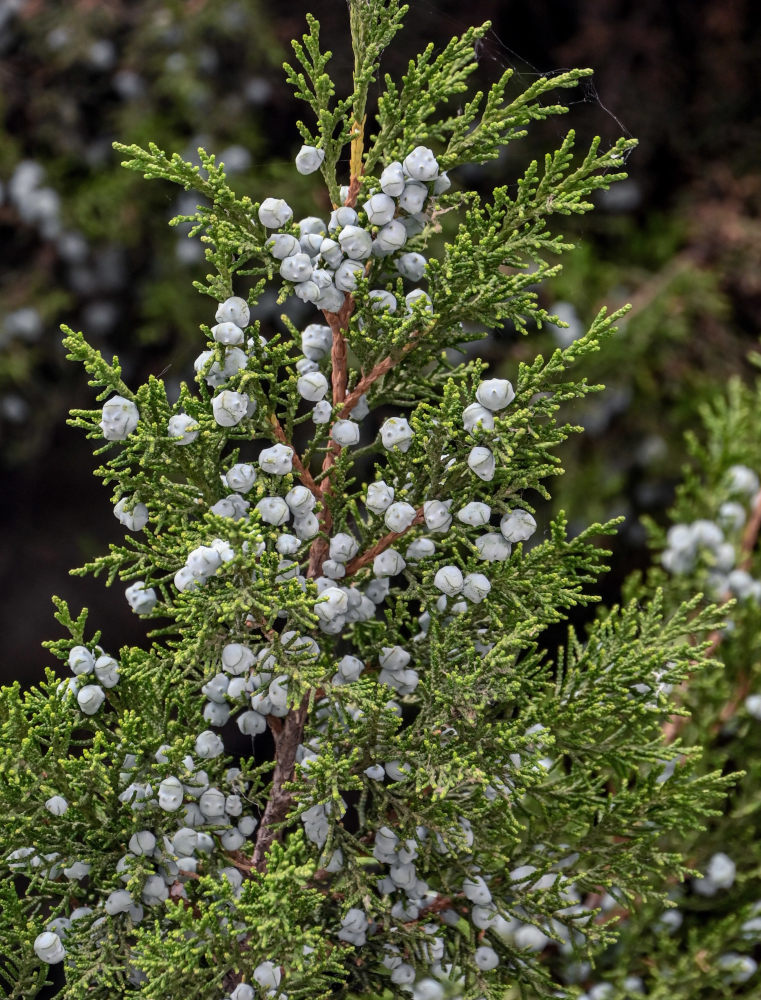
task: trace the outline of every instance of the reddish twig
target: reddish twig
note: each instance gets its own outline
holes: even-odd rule
[[[274,434],[279,442],[289,447],[293,450],[293,456],[292,463],[299,477],[304,485],[319,499],[321,495],[320,487],[316,483],[308,469],[304,466],[303,462],[290,441],[288,440],[282,427],[276,416],[272,414],[269,419]]]
[[[416,346],[419,331],[413,331],[408,342],[402,348],[399,356],[395,358],[390,355],[375,365],[367,375],[363,375],[354,389],[346,396],[341,410],[338,415],[339,420],[345,418],[354,408],[358,403],[362,395],[377,381],[400,363],[403,357]]]
[[[251,861],[252,867],[260,872],[265,872],[268,851],[277,834],[276,827],[286,818],[292,802],[292,794],[283,787],[294,779],[296,753],[302,737],[309,704],[309,695],[305,695],[298,709],[291,710],[285,718],[280,733],[273,733],[275,741],[275,766],[269,798],[260,823]]]
[[[375,557],[388,548],[397,540],[402,537],[413,527],[424,520],[424,512],[422,506],[417,509],[415,517],[409,526],[400,532],[390,532],[384,536],[374,545],[346,564],[346,577],[351,576],[363,567],[375,559]]]

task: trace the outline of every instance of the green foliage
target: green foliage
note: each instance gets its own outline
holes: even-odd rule
[[[368,91],[406,9],[395,1],[350,4],[356,70],[350,96],[336,100],[314,18],[295,52],[305,72],[287,68],[289,80],[314,109],[319,134],[301,133],[326,152],[322,170],[331,202],[358,206],[357,230],[330,231],[356,241],[361,277],[344,290],[321,244],[322,279],[342,294],[313,334],[330,337],[319,350],[290,322],[283,333],[263,338],[258,322],[201,327],[208,351],[174,402],[157,377],[131,390],[115,357],[110,364],[81,334],[65,328],[67,356],[83,365],[102,408],[73,410],[71,422],[93,440],[129,535],[81,571],[130,582],[129,602],[153,627],[145,646],[121,649],[111,677],[98,634],[59,601],[56,618],[71,636],[47,645],[77,676],[0,692],[0,864],[12,896],[0,925],[22,964],[1,973],[36,986],[32,932],[62,916],[66,1000],[134,995],[212,1000],[254,981],[257,994],[302,997],[408,996],[420,997],[573,996],[572,964],[607,959],[620,930],[599,918],[601,893],[628,909],[666,906],[673,886],[694,870],[679,843],[685,829],[710,832],[737,771],[733,761],[700,756],[697,741],[667,737],[681,689],[699,690],[717,672],[716,637],[726,615],[687,588],[659,590],[662,573],[622,607],[602,612],[586,633],[572,627],[560,652],[553,630],[574,608],[590,604],[607,554],[595,542],[615,521],[571,533],[563,514],[537,527],[532,514],[562,468],[558,449],[577,428],[557,412],[601,388],[588,381],[588,359],[608,343],[625,311],[599,310],[586,334],[567,347],[514,366],[511,384],[482,379],[484,363],[453,361],[478,328],[509,319],[520,332],[532,333],[550,318],[532,286],[560,271],[544,259],[572,249],[549,222],[589,211],[591,194],[618,180],[631,140],[575,158],[573,132],[512,188],[498,187],[489,201],[436,189],[440,168],[487,160],[531,122],[566,110],[539,102],[552,86],[573,87],[585,70],[537,81],[520,99],[505,102],[506,77],[454,119],[445,105],[465,85],[479,28],[413,64],[400,87],[388,82],[365,141]],[[270,284],[313,303],[324,286],[282,279],[260,203],[236,194],[216,157],[200,150],[201,167],[151,144],[117,146],[131,170],[199,192],[208,203],[181,220],[204,242],[210,274],[197,289],[240,317],[247,304],[231,297],[239,277],[254,277],[249,304]],[[425,212],[395,210],[407,253],[426,253],[425,289],[410,287],[399,251],[387,252],[363,202],[381,169],[426,142],[445,146],[425,182]],[[302,380],[321,370],[331,385],[326,422],[305,404],[313,389]],[[434,260],[437,214],[464,206],[464,221]],[[357,447],[340,443],[343,431],[369,427],[369,416],[395,413]],[[395,508],[384,512],[368,495],[370,484],[393,487]],[[284,242],[306,236],[281,203]],[[335,176],[349,146],[350,176]],[[240,729],[218,733],[233,715]],[[235,485],[241,462],[249,481]]]

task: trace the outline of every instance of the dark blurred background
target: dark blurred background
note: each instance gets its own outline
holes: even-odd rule
[[[309,10],[320,19],[339,89],[351,71],[346,6],[333,0],[277,6],[257,0],[67,0],[3,0],[0,9],[0,510],[4,527],[0,558],[0,627],[5,642],[1,681],[36,681],[48,659],[39,642],[56,634],[50,594],[90,608],[107,650],[141,638],[146,628],[130,612],[118,585],[109,592],[99,582],[67,574],[122,535],[106,491],[91,474],[96,463],[82,434],[64,425],[68,408],[93,405],[84,372],[64,359],[58,324],[80,328],[108,356],[117,353],[132,384],[161,371],[173,386],[192,374],[192,360],[202,347],[198,324],[209,321],[212,309],[190,286],[204,270],[200,246],[166,223],[176,213],[194,210],[196,198],[123,170],[111,142],[153,142],[191,157],[200,144],[225,160],[236,190],[254,197],[285,196],[299,214],[322,214],[328,207],[291,165],[300,142],[294,121],[306,112],[291,96],[280,67]],[[736,373],[749,377],[748,353],[757,345],[761,312],[761,19],[752,0],[569,0],[412,2],[405,32],[384,57],[384,69],[395,76],[428,40],[440,47],[471,24],[491,19],[494,27],[479,48],[478,87],[488,86],[507,67],[515,70],[515,94],[539,74],[582,64],[595,69],[593,84],[563,94],[571,113],[540,128],[482,170],[460,170],[456,183],[483,188],[514,182],[528,163],[574,126],[583,145],[597,133],[608,143],[623,134],[637,136],[641,144],[628,163],[630,178],[599,198],[598,212],[563,226],[578,246],[558,280],[540,290],[543,303],[571,324],[518,339],[509,328],[492,331],[482,351],[507,378],[517,362],[579,334],[601,305],[634,304],[620,334],[595,360],[590,376],[608,389],[570,415],[588,431],[565,449],[566,476],[554,484],[555,505],[565,507],[575,525],[622,512],[628,520],[614,543],[613,570],[599,585],[606,599],[615,599],[622,577],[648,560],[638,516],[664,517],[684,457],[682,434],[697,425],[697,409]],[[278,323],[273,296],[258,311],[265,325]]]

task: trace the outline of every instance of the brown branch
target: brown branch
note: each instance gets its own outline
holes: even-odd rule
[[[375,365],[367,375],[363,375],[356,387],[346,396],[341,410],[338,415],[339,420],[345,418],[358,403],[362,395],[378,380],[399,364],[403,357],[417,345],[417,339],[420,331],[413,331],[408,342],[402,348],[399,356],[395,358],[390,355]]]
[[[346,577],[350,576],[375,559],[375,557],[388,548],[398,539],[402,537],[413,527],[423,522],[424,518],[424,510],[422,506],[417,509],[415,517],[409,526],[400,532],[390,532],[384,536],[374,545],[346,564]]]
[[[354,308],[354,297],[346,293],[343,305],[338,313],[324,311],[324,316],[332,332],[331,362],[332,370],[333,405],[336,406],[345,400],[348,379],[347,362],[347,344],[344,332]]]
[[[285,790],[284,785],[294,779],[296,753],[302,737],[309,704],[309,694],[304,697],[298,709],[291,710],[285,718],[280,733],[273,733],[275,741],[275,766],[269,798],[260,823],[251,861],[252,867],[260,872],[266,871],[267,855],[270,847],[277,835],[276,826],[284,821],[289,811],[292,801],[292,793]]]
[[[353,295],[346,294],[343,305],[338,313],[323,312],[332,332],[331,362],[332,366],[332,391],[334,407],[344,402],[348,383],[347,342],[344,334],[355,305]],[[323,461],[321,482],[317,496],[322,500],[322,509],[319,517],[320,523],[320,534],[314,541],[310,549],[307,578],[315,578],[321,574],[322,565],[328,555],[329,545],[327,538],[332,527],[332,516],[325,500],[326,494],[330,492],[332,485],[331,470],[342,448],[331,439]]]
[[[304,466],[303,462],[290,441],[288,440],[282,427],[276,416],[272,414],[269,419],[274,435],[280,443],[292,448],[293,452],[292,464],[296,470],[299,477],[304,485],[319,499],[321,495],[320,487],[316,483],[308,469]]]

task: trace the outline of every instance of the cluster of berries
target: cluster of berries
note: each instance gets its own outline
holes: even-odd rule
[[[60,690],[74,694],[80,710],[87,715],[95,715],[105,700],[105,690],[115,687],[119,681],[119,664],[113,657],[107,654],[99,647],[93,652],[83,645],[76,645],[69,651],[68,664],[74,676],[60,685]],[[59,795],[49,802],[55,801],[63,812],[69,807]],[[92,674],[98,683],[82,683]],[[51,812],[59,816],[62,811],[56,812],[46,803]]]
[[[741,600],[751,599],[761,603],[761,581],[756,580],[744,569],[737,566],[742,531],[748,516],[748,508],[755,503],[759,490],[759,476],[745,465],[733,465],[728,472],[726,487],[727,499],[719,505],[715,520],[699,519],[688,524],[680,523],[672,525],[667,534],[667,545],[661,555],[661,562],[664,568],[674,574],[688,574],[700,566],[707,570],[707,583],[713,596],[720,600],[728,594]]]
[[[443,194],[451,186],[446,173],[441,173],[433,151],[420,145],[401,162],[395,161],[385,168],[379,179],[380,191],[371,191],[359,211],[344,204],[333,211],[327,224],[317,217],[308,217],[298,222],[298,236],[285,230],[293,218],[293,211],[283,199],[267,198],[260,204],[258,219],[266,229],[275,230],[266,245],[273,257],[280,262],[279,270],[282,278],[293,285],[296,296],[327,312],[338,313],[343,305],[345,294],[356,291],[358,277],[365,277],[369,271],[368,262],[373,258],[384,258],[401,252],[409,237],[419,234],[428,220],[424,210],[430,196]],[[398,273],[412,281],[418,281],[423,277],[426,260],[418,253],[403,253],[395,260]],[[313,147],[304,147],[297,158],[297,167],[305,172],[306,168],[318,169],[324,154]],[[395,312],[398,304],[394,295],[382,288],[369,292],[375,307]],[[406,308],[411,309],[421,298],[429,303],[426,293],[418,289],[406,295]],[[349,190],[345,187],[341,195],[345,201]]]

